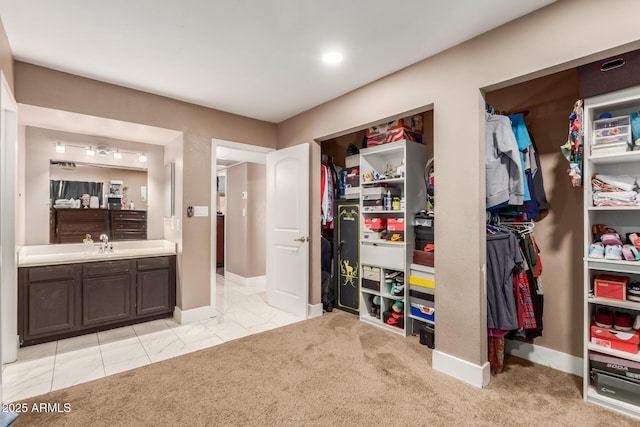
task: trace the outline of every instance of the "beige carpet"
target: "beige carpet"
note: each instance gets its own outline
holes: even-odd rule
[[[530,425],[535,426],[639,426],[638,421],[581,400],[581,378],[510,357],[506,360],[506,371],[493,379],[486,389],[478,389],[433,370],[431,366],[431,350],[419,344],[417,337],[404,338],[360,322],[356,316],[335,311],[318,318],[248,337],[194,353],[26,400],[30,405],[35,402],[70,403],[70,413],[22,413],[14,425],[19,426],[314,426],[478,426]]]

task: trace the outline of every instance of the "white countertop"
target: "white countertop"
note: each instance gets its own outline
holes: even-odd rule
[[[141,240],[139,241],[122,241],[112,242],[114,249],[113,253],[99,253],[100,242],[95,242],[91,245],[79,244],[57,244],[24,246],[18,247],[17,261],[19,267],[65,264],[98,261],[174,255],[176,254],[176,243],[164,240]]]

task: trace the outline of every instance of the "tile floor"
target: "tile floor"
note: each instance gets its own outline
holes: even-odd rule
[[[185,325],[178,324],[171,318],[154,321],[23,348],[19,350],[16,362],[2,366],[2,394],[4,402],[10,402],[35,396],[142,366],[296,322],[302,319],[266,305],[266,292],[264,287],[249,287],[225,280],[223,276],[217,275],[217,317]]]

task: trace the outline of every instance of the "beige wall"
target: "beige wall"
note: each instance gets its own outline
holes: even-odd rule
[[[202,205],[211,207],[216,205],[211,199],[211,139],[216,138],[267,147],[276,147],[276,125],[266,122],[247,118],[179,101],[20,62],[15,62],[15,91],[18,102],[26,104],[68,111],[182,131],[184,136],[183,163],[184,172],[182,205],[175,208],[185,213],[187,205]],[[183,243],[180,308],[186,310],[207,305],[211,295],[210,280],[211,269],[210,256],[210,217],[191,217],[181,223]]]
[[[248,204],[247,245],[247,277],[251,277],[262,276],[266,274],[266,176],[266,166],[263,164],[249,163],[247,171]]]
[[[225,197],[226,209],[225,221],[226,233],[225,239],[226,243],[226,259],[225,270],[244,278],[262,276],[266,274],[266,226],[265,222],[266,210],[266,165],[250,163],[243,163],[227,168]],[[247,199],[241,199],[241,192],[247,192]],[[241,214],[244,208],[245,214]]]
[[[618,0],[615,7],[626,12],[619,15],[615,31],[587,31],[601,25],[603,17],[611,14],[611,4],[593,0],[563,0],[417,64],[283,122],[278,127],[278,149],[307,141],[319,140],[356,130],[383,119],[400,116],[434,107],[434,144],[437,174],[436,211],[438,226],[436,230],[437,299],[438,303],[436,337],[438,350],[478,365],[486,362],[486,298],[483,282],[485,258],[484,219],[484,101],[480,90],[505,86],[612,55],[612,48],[616,53],[639,48],[640,32],[636,17],[640,11],[640,3],[633,0]],[[550,324],[545,330],[544,346],[578,355],[581,351],[576,340],[563,341],[578,325]],[[320,190],[314,177],[311,187],[311,224],[319,223],[319,197],[312,196]],[[315,261],[312,265],[311,301],[319,301],[320,287],[319,268],[314,268]],[[551,155],[542,161],[556,172],[564,160]],[[580,267],[580,252],[574,255],[563,254],[574,271]],[[319,242],[320,230],[312,227],[311,242]],[[319,150],[312,151],[312,165],[320,162]],[[460,236],[464,236],[464,259],[460,260]],[[312,246],[313,260],[318,260],[317,243]],[[571,301],[566,310],[574,310],[580,303]],[[566,137],[559,135],[558,147]]]
[[[63,160],[112,165],[122,165],[136,167],[145,167],[147,171],[147,199],[146,206],[138,205],[139,208],[148,209],[148,239],[163,239],[163,221],[162,217],[163,195],[163,166],[164,148],[160,146],[93,136],[32,127],[26,127],[25,162],[25,225],[25,243],[29,245],[49,243],[49,197],[50,159]],[[96,146],[102,143],[122,151],[144,151],[148,158],[147,163],[140,163],[135,156],[126,155],[120,160],[114,160],[112,156],[101,156],[87,157],[82,150],[69,148],[62,154],[56,153],[54,147],[57,140],[74,145],[89,145]]]
[[[183,219],[183,210],[179,208],[183,205],[184,170],[183,161],[183,138],[181,136],[164,147],[164,164],[174,162],[174,202],[175,212],[174,217],[164,218],[164,239],[175,242],[177,246],[177,264],[176,268],[177,274],[177,281],[176,285],[177,293],[176,303],[178,307],[182,307],[182,301],[183,287],[181,279],[182,275],[183,243],[182,235]]]
[[[241,198],[241,192],[247,191],[247,173],[248,163],[243,163],[227,168],[225,200],[226,205],[225,226],[225,270],[233,274],[243,277],[247,277],[246,263],[247,222],[247,216],[242,214],[243,208],[246,213],[248,209],[247,200]]]

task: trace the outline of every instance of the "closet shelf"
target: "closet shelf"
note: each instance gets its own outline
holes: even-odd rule
[[[360,320],[362,321],[379,327],[403,336],[407,336],[406,335],[403,329],[383,323],[381,319],[375,318],[368,315],[364,316],[361,313]]]
[[[627,151],[629,152],[618,153],[601,156],[589,156],[589,161],[595,164],[604,164],[619,163],[636,162],[640,161],[640,151]]]
[[[361,288],[361,292],[381,297],[398,301],[403,301],[404,297],[405,296],[396,296],[378,291],[366,288],[362,287],[364,288]]]
[[[609,355],[618,357],[620,358],[637,362],[640,362],[640,353],[635,354],[608,348],[590,343],[588,343],[588,350],[597,352]]]
[[[592,206],[588,207],[589,212],[590,211],[640,211],[640,206]]]
[[[371,181],[361,181],[361,183],[360,183],[362,187],[370,187],[379,186],[380,184],[389,183],[394,184],[392,183],[400,184],[404,183],[405,178],[399,177],[401,178],[394,178],[386,179]]]
[[[435,322],[433,321],[428,320],[421,317],[415,316],[410,314],[406,314],[409,318],[417,320],[427,324],[434,325],[435,325]]]
[[[404,215],[405,211],[403,210],[363,210],[363,214],[373,215],[388,214],[397,214]]]
[[[363,244],[368,244],[386,246],[384,245],[395,246],[403,246],[407,243],[403,241],[399,242],[394,242],[382,239],[377,239],[375,240],[369,239],[365,240],[361,240],[362,245]]]
[[[636,274],[640,274],[640,261],[609,260],[604,259],[600,259],[586,258],[588,269],[593,270],[599,270],[615,272]]]
[[[640,311],[640,302],[628,301],[624,301],[611,299],[592,297],[588,297],[586,301],[590,304],[596,304],[610,306],[620,308]]]
[[[615,399],[599,394],[593,386],[588,386],[586,400],[590,402],[598,404],[608,408],[613,408],[619,411],[628,415],[636,418],[640,417],[640,409],[635,405],[619,400]]]

